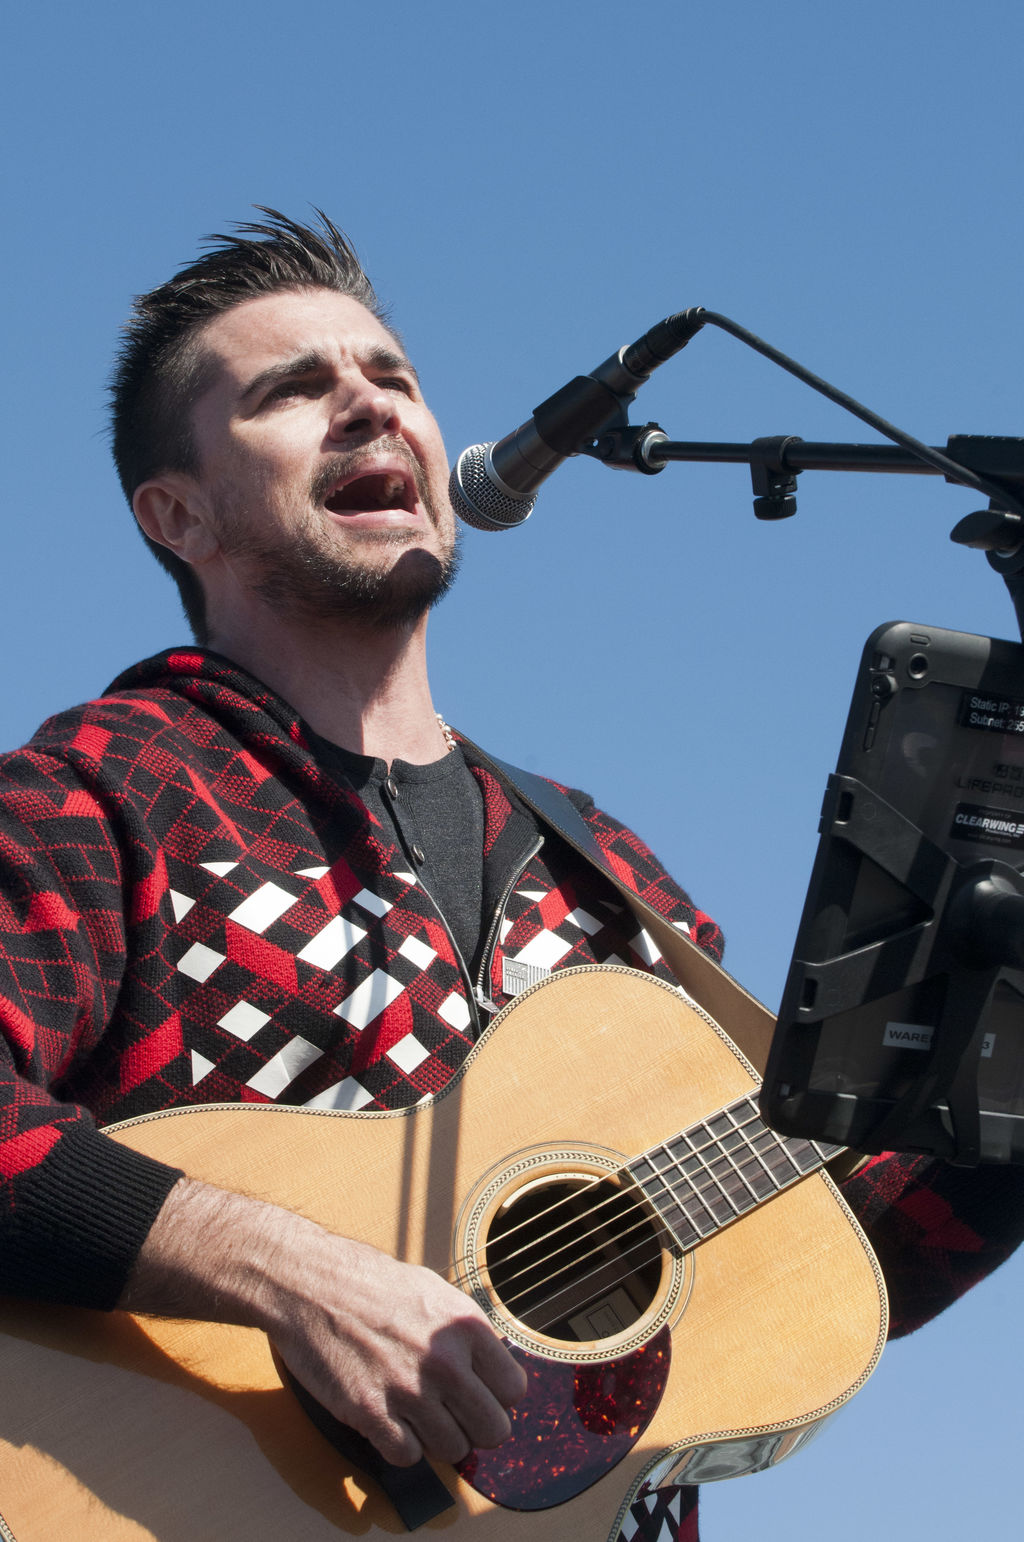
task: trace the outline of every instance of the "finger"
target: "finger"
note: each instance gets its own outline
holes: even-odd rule
[[[500,1401],[495,1392],[481,1374],[481,1368],[474,1357],[459,1380],[450,1384],[444,1394],[444,1401],[474,1446],[491,1449],[502,1444],[511,1433],[511,1423],[504,1400]],[[496,1344],[502,1355],[492,1362],[485,1351],[483,1356],[488,1374],[504,1388],[509,1406],[525,1391],[525,1377],[502,1345]],[[501,1365],[506,1358],[511,1366],[511,1375]]]
[[[320,1367],[310,1366],[304,1375],[293,1368],[279,1346],[274,1344],[272,1348],[282,1380],[294,1376],[296,1384],[317,1402],[322,1410],[366,1439],[388,1463],[401,1467],[413,1466],[424,1454],[422,1444],[410,1423],[389,1413],[383,1407],[369,1403],[362,1405],[342,1396],[340,1388],[334,1380],[323,1382],[316,1373]]]
[[[403,1401],[393,1406],[413,1425],[429,1453],[444,1452],[446,1461],[460,1461],[472,1447],[494,1448],[508,1438],[511,1425],[504,1408],[480,1375],[475,1360],[476,1341],[492,1344],[496,1355],[483,1349],[484,1364],[498,1366],[507,1359],[513,1371],[514,1390],[520,1390],[518,1367],[485,1321],[472,1325],[470,1333],[439,1335],[433,1342],[416,1402]],[[459,1444],[452,1424],[462,1437]],[[493,1372],[501,1383],[500,1372]]]
[[[511,1423],[508,1413],[478,1380],[474,1386],[467,1386],[448,1400],[450,1412],[462,1430],[466,1432],[470,1446],[491,1449],[498,1447],[506,1440],[511,1432]]]
[[[442,1403],[424,1399],[410,1417],[413,1428],[423,1452],[429,1458],[454,1464],[462,1460],[470,1453],[475,1443],[461,1419]]]
[[[353,1422],[353,1426],[373,1445],[386,1462],[399,1467],[414,1466],[426,1453],[423,1444],[413,1427],[404,1420],[396,1418],[386,1418],[377,1420],[367,1420],[358,1425]]]
[[[521,1365],[513,1356],[507,1344],[492,1331],[474,1340],[472,1348],[472,1365],[479,1379],[490,1391],[501,1407],[510,1408],[525,1395],[528,1384],[526,1373]]]

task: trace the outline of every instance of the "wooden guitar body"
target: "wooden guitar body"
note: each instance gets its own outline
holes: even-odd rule
[[[421,1527],[423,1536],[521,1542],[612,1539],[644,1479],[698,1481],[770,1465],[803,1442],[871,1374],[885,1337],[885,1297],[877,1262],[827,1176],[815,1171],[765,1199],[731,1201],[736,1217],[723,1219],[721,1194],[753,1188],[733,1125],[711,1153],[716,1111],[748,1100],[757,1082],[730,1040],[674,989],[627,969],[590,968],[557,974],[507,1007],[438,1100],[399,1114],[321,1113],[265,1105],[195,1108],[129,1122],[106,1133],[209,1182],[269,1199],[453,1279],[480,1299],[527,1368],[531,1385],[506,1446],[436,1470],[456,1502]],[[6,1303],[0,1312],[0,1536],[20,1542],[338,1542],[339,1537],[401,1537],[406,1530],[384,1494],[314,1428],[277,1375],[267,1339],[256,1330]],[[697,1207],[665,1196],[676,1179],[694,1181]],[[687,1214],[706,1235],[695,1246],[685,1232]]]

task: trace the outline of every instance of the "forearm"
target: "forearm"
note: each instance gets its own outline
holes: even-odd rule
[[[118,1305],[135,1313],[213,1321],[259,1327],[271,1334],[279,1323],[279,1298],[297,1285],[290,1278],[292,1260],[314,1250],[323,1231],[316,1224],[280,1207],[183,1177],[171,1190],[142,1247]]]
[[[508,1435],[506,1410],[524,1391],[524,1377],[477,1305],[428,1269],[399,1262],[363,1243],[332,1234],[310,1220],[273,1205],[183,1178],[171,1191],[138,1257],[119,1305],[134,1312],[189,1317],[258,1327],[269,1335],[294,1376],[336,1417],[365,1434],[389,1461],[409,1464],[425,1453],[448,1461],[460,1460],[472,1446],[494,1446]]]

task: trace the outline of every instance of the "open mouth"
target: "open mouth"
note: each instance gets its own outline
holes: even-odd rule
[[[396,471],[387,471],[360,476],[331,492],[325,500],[325,508],[332,513],[348,513],[389,510],[400,510],[411,513],[416,505],[412,481]]]

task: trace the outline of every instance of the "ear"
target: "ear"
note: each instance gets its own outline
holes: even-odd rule
[[[202,565],[218,552],[219,543],[206,517],[205,506],[193,480],[182,473],[167,473],[140,484],[134,493],[132,503],[137,522],[147,536],[193,566]]]

